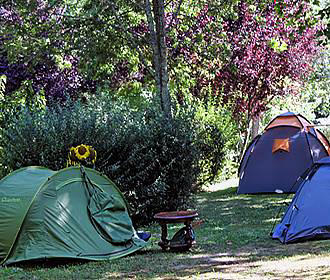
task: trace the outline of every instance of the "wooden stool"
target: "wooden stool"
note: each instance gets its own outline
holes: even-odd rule
[[[195,211],[174,211],[172,212],[161,212],[154,215],[155,220],[160,224],[161,228],[161,240],[158,244],[165,252],[168,248],[175,251],[186,251],[190,249],[195,242],[195,239],[191,223],[199,214]],[[184,239],[184,243],[180,244],[176,244],[171,240],[167,239],[168,235],[167,224],[175,224],[177,223],[184,223],[185,227],[184,226],[185,235]]]

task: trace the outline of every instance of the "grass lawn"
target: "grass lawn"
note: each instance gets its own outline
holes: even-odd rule
[[[134,254],[118,260],[97,262],[54,263],[49,261],[45,264],[0,268],[0,279],[54,279],[58,280],[69,279],[227,279],[330,279],[330,240],[308,242],[290,245],[283,245],[279,242],[271,239],[269,235],[275,216],[287,195],[236,195],[236,188],[228,188],[223,190],[202,193],[198,195],[197,209],[204,223],[196,229],[197,243],[190,252],[182,253],[162,252],[157,244],[160,236],[160,227],[154,225],[146,229],[152,233],[150,245],[146,248]],[[181,227],[170,227],[170,235]]]

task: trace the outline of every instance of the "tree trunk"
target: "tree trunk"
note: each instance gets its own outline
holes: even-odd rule
[[[165,25],[164,0],[153,0],[153,4],[152,9],[150,0],[145,0],[145,9],[150,35],[150,41],[152,46],[153,52],[153,65],[155,72],[155,80],[158,93],[160,97],[161,107],[165,115],[170,120],[172,116],[171,107],[172,109],[170,94],[168,84],[169,78],[168,74],[167,61],[167,50],[165,38],[166,38]]]
[[[256,116],[252,118],[252,125],[251,138],[254,139],[259,133],[260,120],[260,116]]]
[[[250,139],[254,139],[259,133],[260,120],[260,116],[255,116],[257,117],[248,117],[247,126],[243,138],[243,144],[241,150],[240,163],[243,158],[245,151],[247,148],[250,141]]]
[[[244,132],[243,134],[243,138],[242,145],[240,149],[240,153],[239,162],[241,162],[243,158],[244,154],[249,142],[250,134],[250,122],[248,121],[247,127]]]

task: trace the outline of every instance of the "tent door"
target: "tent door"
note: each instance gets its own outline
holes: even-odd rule
[[[134,229],[125,204],[121,200],[117,199],[113,196],[103,191],[92,182],[88,177],[83,169],[82,172],[86,188],[89,196],[88,211],[91,221],[95,228],[103,238],[109,242],[122,244],[131,241],[134,234]]]

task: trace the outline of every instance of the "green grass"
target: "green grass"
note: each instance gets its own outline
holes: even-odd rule
[[[31,264],[21,266],[0,268],[0,279],[142,279],[300,279],[330,279],[330,241],[316,241],[287,245],[271,239],[269,233],[274,222],[274,218],[286,197],[282,195],[236,195],[236,188],[230,188],[225,190],[199,194],[197,198],[197,209],[201,218],[204,222],[200,227],[196,229],[197,243],[189,252],[184,253],[162,252],[157,244],[160,236],[160,228],[156,224],[146,229],[152,233],[150,245],[146,248],[132,255],[117,260],[97,262],[79,262],[69,263],[49,261],[45,263]],[[169,235],[172,235],[180,226],[170,227]],[[285,200],[290,201],[290,196]]]

